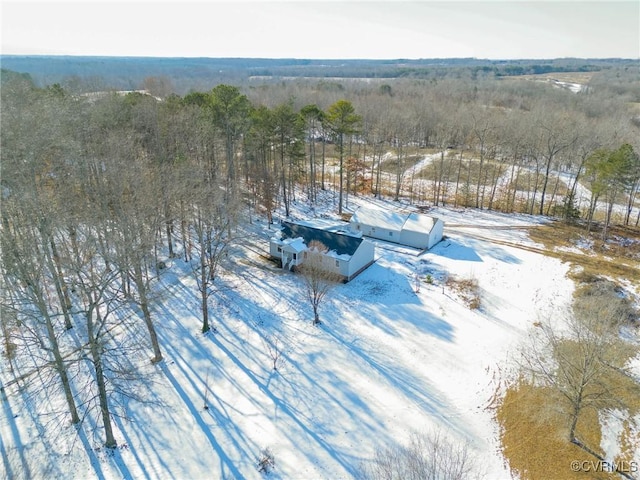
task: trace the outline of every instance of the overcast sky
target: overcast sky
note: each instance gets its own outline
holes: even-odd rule
[[[469,57],[497,59],[579,57],[601,58],[606,57],[640,58],[640,1],[498,1],[344,1],[197,1],[193,2],[123,1],[1,1],[2,54],[39,54],[182,57],[235,57],[337,59],[362,58],[375,59]]]

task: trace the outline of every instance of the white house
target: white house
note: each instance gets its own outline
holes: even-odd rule
[[[288,222],[282,222],[282,228],[270,241],[270,253],[272,257],[281,261],[282,268],[290,270],[303,263],[310,243],[316,241],[321,243],[329,249],[323,254],[322,265],[326,270],[341,275],[345,282],[352,279],[374,262],[375,245],[360,236],[341,231],[334,231]]]
[[[405,214],[372,208],[361,207],[351,216],[350,227],[353,232],[361,233],[366,236],[404,245],[421,249],[429,249],[442,240],[444,223],[441,219],[418,213],[411,213]]]

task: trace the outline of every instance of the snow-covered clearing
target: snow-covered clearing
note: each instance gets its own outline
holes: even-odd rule
[[[377,241],[377,262],[349,283],[335,287],[321,306],[322,326],[312,326],[312,313],[298,275],[280,270],[264,258],[272,232],[262,220],[243,226],[243,241],[231,250],[210,305],[217,333],[200,334],[199,298],[188,266],[178,258],[170,261],[157,286],[158,296],[154,312],[165,357],[148,383],[155,404],[128,403],[128,418],[117,420],[119,448],[112,453],[100,448],[99,438],[72,441],[78,434],[69,426],[62,434],[42,430],[43,419],[33,416],[19,391],[9,386],[0,417],[0,453],[7,478],[189,478],[262,478],[256,467],[264,448],[269,448],[276,460],[271,479],[352,479],[360,463],[371,458],[376,448],[394,442],[404,443],[411,433],[439,429],[456,439],[468,441],[488,479],[510,479],[499,450],[498,433],[491,407],[505,380],[513,372],[514,358],[533,323],[562,313],[570,303],[574,284],[565,276],[569,267],[552,257],[504,243],[535,247],[523,228],[541,221],[535,217],[438,208],[431,212],[444,218],[446,239],[426,253]],[[483,300],[480,310],[470,311],[450,288],[440,284],[446,275],[477,279]],[[416,293],[415,272],[433,277],[434,284],[423,282]],[[277,372],[272,369],[275,344],[281,348]],[[353,207],[366,201],[360,197],[351,199]],[[2,378],[5,383],[10,377],[3,365]]]

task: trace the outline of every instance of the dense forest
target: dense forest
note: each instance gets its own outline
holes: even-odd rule
[[[381,60],[289,59],[234,58],[175,58],[127,57],[37,56],[2,55],[0,61],[4,69],[29,74],[37,86],[42,87],[59,82],[68,92],[77,93],[105,89],[128,90],[139,89],[147,77],[162,77],[170,80],[172,92],[183,95],[192,91],[208,91],[217,84],[226,83],[237,85],[261,84],[295,78],[384,79],[408,78],[425,80],[451,78],[475,80],[548,73],[577,72],[602,72],[608,70],[637,69],[637,61],[628,59],[579,59],[569,58],[540,60],[493,60],[470,58],[410,59]]]
[[[347,213],[350,195],[384,196],[415,205],[447,205],[552,216],[583,223],[587,230],[597,221],[605,239],[610,224],[639,226],[640,77],[637,65],[593,62],[579,69],[589,77],[577,93],[523,74],[538,73],[532,65],[474,65],[436,67],[429,74],[413,75],[430,65],[404,65],[413,72],[364,80],[347,71],[322,78],[285,78],[221,83],[205,90],[177,91],[171,75],[146,76],[122,92],[104,79],[73,76],[45,85],[25,73],[2,71],[2,230],[2,347],[11,362],[30,365],[20,380],[37,376],[40,388],[64,397],[66,407],[56,418],[78,423],[89,414],[104,427],[106,446],[117,445],[111,427],[114,399],[131,391],[121,387],[139,373],[130,362],[146,348],[146,358],[157,364],[164,357],[150,310],[150,284],[164,267],[163,260],[180,252],[193,265],[204,333],[213,328],[208,302],[224,250],[236,239],[235,225],[259,215],[273,222],[276,210],[288,216],[292,202],[316,203],[320,191],[336,191],[336,213]],[[278,65],[257,66],[252,75],[271,75]],[[288,65],[277,72],[285,76],[298,66]],[[585,199],[578,194],[582,186],[590,195]],[[432,160],[416,168],[426,156]]]

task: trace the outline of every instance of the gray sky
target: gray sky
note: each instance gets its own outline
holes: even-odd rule
[[[531,2],[523,0],[481,1],[407,1],[389,0],[379,2],[357,1],[197,1],[193,2],[123,1],[28,1],[12,2],[3,0],[1,6],[2,54],[60,54],[71,55],[300,58],[368,58],[373,59],[471,57],[497,59],[579,57],[601,58],[606,57],[640,58],[640,1],[563,1],[551,0]]]

